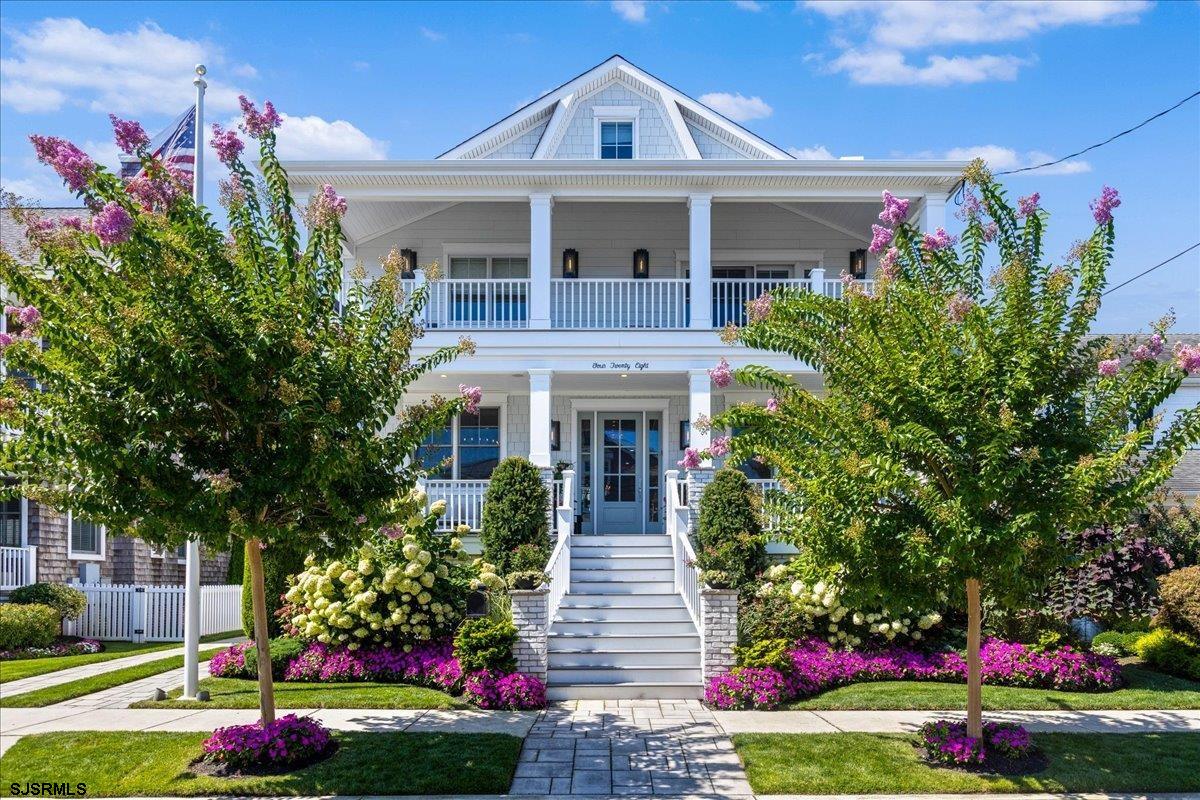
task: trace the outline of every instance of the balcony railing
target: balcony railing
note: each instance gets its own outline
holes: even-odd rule
[[[684,279],[557,279],[551,281],[551,327],[571,329],[671,329],[686,328],[688,324],[688,281]]]
[[[551,329],[632,330],[668,330],[689,328],[691,318],[689,281],[685,279],[554,279],[550,281],[549,316]],[[532,317],[530,279],[447,279],[431,283],[423,321],[428,328],[450,330],[508,329],[528,328]],[[747,278],[712,280],[712,327],[722,328],[729,324],[744,325],[748,322],[746,304],[763,294],[785,288],[817,289],[813,281],[805,278],[773,279]],[[845,283],[836,279],[819,280],[819,289],[827,296],[841,298],[845,293]],[[869,293],[874,287],[872,279],[856,282]]]

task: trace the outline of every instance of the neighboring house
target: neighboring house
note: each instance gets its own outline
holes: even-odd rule
[[[63,582],[74,581],[148,585],[182,585],[184,577],[183,549],[162,553],[138,538],[109,534],[105,528],[67,512],[61,512],[32,500],[21,498],[0,502],[0,593],[35,581]],[[22,227],[7,209],[0,209],[0,247],[17,258],[32,258]],[[222,584],[227,583],[228,553],[203,557],[201,573],[202,583]],[[44,208],[37,211],[42,217],[89,216],[86,208]],[[0,331],[7,332],[13,321],[0,313]],[[0,287],[1,304],[10,304],[15,301]],[[8,379],[5,362],[0,358],[0,378]]]
[[[548,633],[529,652],[547,651],[551,697],[696,696],[702,672],[719,666],[701,652],[702,602],[686,539],[709,468],[680,473],[676,465],[686,447],[706,448],[710,434],[688,424],[738,401],[766,402],[766,396],[737,387],[715,389],[707,371],[724,355],[735,365],[766,363],[819,391],[822,376],[787,357],[722,344],[719,329],[744,322],[745,303],[769,288],[788,285],[841,297],[845,272],[870,285],[877,261],[866,252],[884,189],[911,200],[912,220],[927,231],[946,224],[946,201],[966,163],[928,160],[800,160],[616,55],[432,159],[412,161],[293,161],[285,164],[293,191],[302,200],[328,183],[347,198],[345,262],[377,273],[381,259],[395,247],[414,265],[440,264],[415,356],[470,335],[478,349],[416,382],[412,396],[456,395],[460,384],[483,387],[480,413],[462,415],[423,448],[426,464],[449,463],[425,486],[431,498],[447,499],[446,530],[464,523],[477,532],[487,480],[500,458],[519,454],[541,467],[548,482],[561,461],[571,466],[554,484],[553,518],[562,537],[552,558]],[[760,486],[770,486],[772,477],[753,464],[746,467]],[[1190,403],[1196,400],[1197,382],[1189,381]]]

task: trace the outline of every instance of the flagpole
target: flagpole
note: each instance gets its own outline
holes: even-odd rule
[[[185,578],[185,617],[184,621],[185,669],[183,698],[196,699],[199,688],[199,656],[201,591],[200,586],[200,549],[198,540],[193,538],[188,540],[186,547]],[[204,98],[207,84],[203,77],[207,71],[203,63],[195,67],[196,76],[193,81],[196,91],[194,139],[193,199],[197,208],[203,204]]]

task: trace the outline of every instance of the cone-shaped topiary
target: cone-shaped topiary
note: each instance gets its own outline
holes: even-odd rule
[[[696,535],[698,548],[697,558],[700,568],[706,572],[718,571],[727,574],[731,588],[743,588],[767,567],[765,541],[759,516],[759,500],[753,487],[745,475],[735,468],[728,467],[718,471],[701,496],[699,524]]]
[[[492,473],[482,511],[482,538],[485,560],[497,566],[498,574],[505,574],[513,569],[511,563],[513,550],[524,543],[543,545],[547,543],[549,496],[539,470],[531,461],[518,457],[509,457],[500,462]]]

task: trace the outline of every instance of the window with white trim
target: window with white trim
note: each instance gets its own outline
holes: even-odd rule
[[[449,279],[524,279],[529,277],[529,257],[454,256],[449,259]]]
[[[500,257],[482,256],[460,257],[451,256],[449,260],[449,277],[453,281],[445,284],[451,321],[459,323],[499,323],[503,325],[516,325],[528,320],[528,294],[529,260],[527,256],[506,256]],[[454,280],[468,281],[455,284]]]
[[[68,517],[69,534],[68,539],[68,558],[87,560],[103,560],[105,551],[105,527],[70,513]]]
[[[26,503],[23,498],[15,497],[11,499],[0,501],[0,547],[24,547]],[[7,479],[3,482],[9,487],[15,485],[15,481]]]
[[[634,122],[630,120],[613,120],[599,122],[599,158],[603,160],[625,160],[634,158]]]
[[[481,407],[477,414],[462,413],[452,421],[450,428],[440,430],[428,436],[418,452],[421,462],[427,469],[431,469],[430,477],[440,479],[487,480],[501,458],[501,412],[499,407]]]

